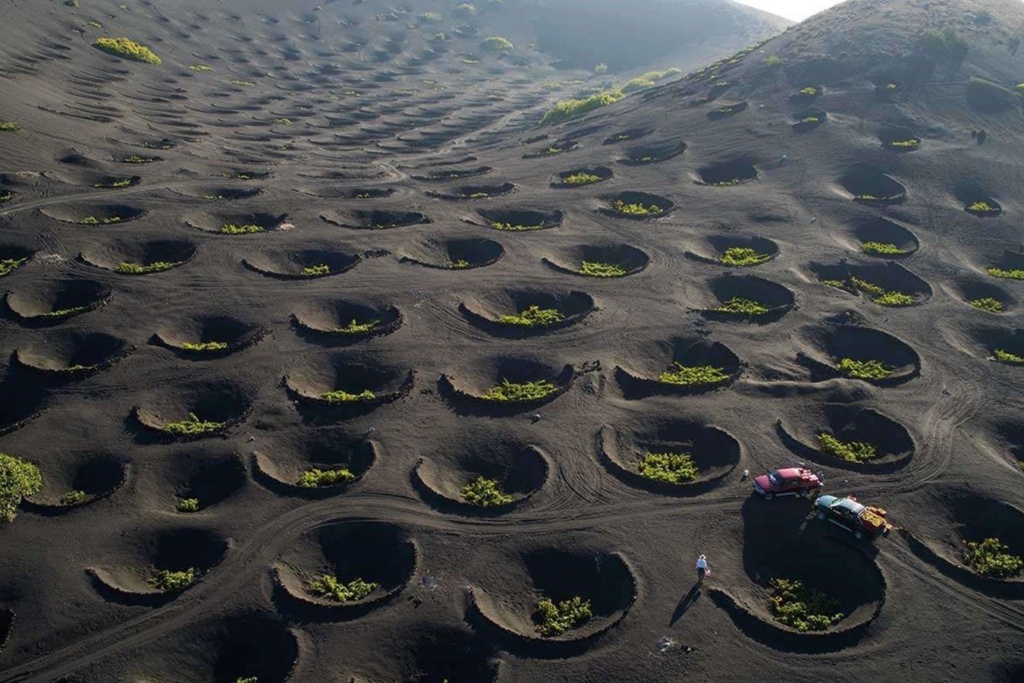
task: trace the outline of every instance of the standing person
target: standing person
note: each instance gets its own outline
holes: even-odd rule
[[[703,583],[708,571],[708,564],[705,555],[701,554],[698,558],[696,564],[698,579],[698,583]]]

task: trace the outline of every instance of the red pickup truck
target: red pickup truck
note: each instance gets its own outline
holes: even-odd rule
[[[756,477],[753,481],[753,487],[755,491],[769,501],[777,496],[793,495],[803,497],[808,497],[817,495],[823,487],[822,477],[806,468],[795,467],[775,470],[767,474]]]

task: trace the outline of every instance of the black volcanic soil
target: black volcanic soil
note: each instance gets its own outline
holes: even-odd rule
[[[997,535],[1019,556],[1024,502],[1021,366],[990,360],[999,350],[1023,357],[1021,207],[1021,3],[1016,0],[850,0],[781,34],[785,22],[725,0],[441,3],[424,0],[309,3],[225,0],[218,3],[24,0],[5,4],[0,36],[0,120],[21,126],[0,136],[0,318],[0,450],[38,465],[44,486],[0,526],[0,683],[188,681],[231,683],[527,681],[531,682],[1020,680],[1023,583],[980,578],[962,564],[963,542]],[[825,474],[825,492],[884,507],[897,530],[869,543],[814,518],[807,500],[752,498],[751,477],[799,462]],[[770,618],[767,580],[781,574],[837,597],[847,619],[822,635],[798,634]],[[691,451],[701,473],[695,483],[670,488],[639,479],[635,458],[642,449]],[[538,638],[531,618],[538,599],[589,598],[594,618],[560,638]],[[573,120],[541,123],[556,102],[621,87],[642,72],[683,70]],[[325,571],[382,584],[363,604],[342,606],[309,601],[307,578]],[[836,462],[816,448],[820,430],[880,445],[883,455],[862,467]],[[568,321],[554,329],[509,335],[492,323],[530,303],[559,309]],[[820,281],[848,275],[915,296],[915,306],[887,307]],[[675,364],[721,367],[728,381],[690,392],[656,381]],[[466,507],[461,488],[478,476],[494,477],[514,500],[490,511]],[[552,383],[552,395],[515,405],[481,400],[500,381]],[[162,64],[128,61],[91,47],[98,38],[123,36],[152,48]],[[197,568],[200,580],[182,593],[156,594],[145,580],[156,570]],[[773,309],[762,322],[709,313],[735,297],[757,300]],[[886,380],[853,379],[838,370],[842,358],[890,366]],[[347,468],[352,481],[314,488],[299,486],[303,473]],[[766,262],[740,269],[718,261],[732,247],[768,255]],[[375,399],[343,408],[322,404],[324,393],[369,391]],[[194,417],[218,426],[204,434],[169,434],[163,427]],[[698,591],[693,563],[705,553],[713,573]],[[515,45],[502,55],[484,49],[492,35]],[[258,225],[257,234],[223,234],[224,225]],[[863,252],[868,242],[895,245],[896,254]],[[970,305],[988,297],[1004,305],[998,314]],[[119,266],[174,266],[141,275]],[[205,354],[187,344],[226,343]],[[567,184],[582,172],[601,182]],[[812,84],[821,96],[793,97]],[[75,489],[85,501],[60,504]]]

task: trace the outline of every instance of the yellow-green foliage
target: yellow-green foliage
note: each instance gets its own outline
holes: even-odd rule
[[[119,189],[131,186],[133,180],[129,179],[119,179],[106,184],[100,183],[95,184],[94,187],[104,189]]]
[[[968,211],[978,213],[988,213],[999,212],[998,208],[992,206],[985,200],[972,203],[968,208]]]
[[[0,191],[0,205],[10,200],[13,196],[12,192],[6,191]]]
[[[897,246],[897,245],[889,243],[883,243],[870,241],[862,243],[861,248],[862,251],[867,254],[877,254],[892,255],[902,254],[906,253]]]
[[[213,68],[207,65],[203,64],[199,64],[195,65],[191,65],[187,67],[190,70],[197,73],[202,72],[212,72]]]
[[[229,82],[233,85],[241,87],[249,87],[256,86],[254,82],[238,79],[233,79]]]
[[[755,316],[767,314],[771,309],[755,301],[739,297],[734,297],[721,306],[712,310],[723,313],[748,316]]]
[[[314,277],[330,275],[331,271],[329,266],[325,264],[319,264],[314,266],[304,267],[299,274],[303,277]]]
[[[100,219],[93,216],[89,216],[81,220],[80,223],[84,225],[104,225],[120,223],[122,219],[118,216],[112,216]]]
[[[869,360],[861,361],[848,358],[842,358],[838,365],[839,370],[845,375],[852,378],[866,380],[883,380],[888,378],[895,372],[894,368],[878,360]]]
[[[913,296],[898,292],[888,292],[876,297],[872,297],[872,301],[879,305],[893,307],[900,307],[913,305],[916,302]]]
[[[322,470],[315,468],[303,473],[299,479],[298,486],[305,488],[317,488],[331,486],[349,482],[356,478],[354,474],[347,468],[341,468],[330,470]]]
[[[920,141],[916,139],[913,138],[905,140],[893,140],[888,143],[888,147],[904,150],[908,150],[917,149],[920,145]]]
[[[210,433],[218,431],[224,428],[227,424],[227,422],[206,421],[199,418],[192,412],[186,418],[178,422],[169,422],[164,425],[162,429],[169,433],[177,435],[198,435]]]
[[[557,603],[549,599],[544,599],[537,603],[534,616],[537,631],[541,636],[548,637],[558,636],[580,625],[590,619],[593,615],[590,601],[577,596]]]
[[[185,590],[194,584],[198,577],[198,570],[195,568],[190,568],[180,571],[161,570],[157,572],[146,581],[153,588],[161,592],[175,592]]]
[[[817,87],[808,86],[810,87],[805,87],[799,90],[798,94],[804,97],[814,97],[820,95],[820,91]]]
[[[967,542],[963,555],[964,563],[978,574],[1003,579],[1008,579],[1018,576],[1024,568],[1024,558],[1010,554],[1008,547],[997,538],[987,538],[980,542]]]
[[[916,300],[913,296],[897,291],[889,291],[879,286],[856,277],[852,277],[848,280],[822,280],[823,284],[854,292],[864,292],[875,304],[892,307],[901,307],[915,304]]]
[[[626,269],[614,264],[595,262],[583,261],[579,273],[593,277],[609,278],[622,277],[627,274]]]
[[[658,381],[663,383],[684,386],[696,386],[720,384],[729,380],[730,376],[721,368],[708,365],[692,366],[685,366],[678,362],[674,362],[672,367],[659,375]]]
[[[0,452],[0,522],[10,522],[14,520],[19,506],[23,498],[31,496],[39,492],[42,486],[42,476],[37,466],[23,459]]]
[[[115,38],[104,37],[96,40],[92,45],[96,48],[113,55],[126,59],[157,65],[161,64],[162,60],[150,49],[125,37]]]
[[[648,452],[637,462],[638,470],[641,476],[653,480],[671,484],[684,484],[696,480],[699,472],[690,454],[668,453],[657,454]]]
[[[768,254],[759,253],[753,248],[732,247],[725,250],[727,251],[718,259],[722,264],[737,267],[744,267],[755,266],[767,261],[772,257]]]
[[[561,312],[556,309],[542,309],[536,305],[532,305],[517,314],[511,315],[504,315],[498,320],[502,324],[528,327],[539,326],[545,326],[555,324],[564,321],[565,317]]]
[[[467,269],[472,265],[466,260],[462,259],[458,259],[453,261],[447,261],[444,268],[456,270]]]
[[[378,583],[367,582],[360,578],[355,579],[346,584],[341,582],[334,576],[326,574],[309,582],[309,590],[315,595],[339,602],[351,602],[364,599],[379,587]]]
[[[490,52],[508,52],[514,50],[514,44],[506,38],[499,36],[492,36],[485,39],[482,44],[483,50]]]
[[[212,341],[210,342],[200,342],[196,343],[190,342],[181,343],[181,349],[193,352],[213,352],[226,350],[229,348],[229,344],[225,342]]]
[[[584,172],[579,172],[565,177],[561,180],[564,184],[574,186],[581,186],[601,182],[602,177]]]
[[[199,500],[195,498],[180,499],[177,506],[177,511],[183,513],[191,513],[198,512],[200,507]]]
[[[662,80],[671,76],[681,74],[680,70],[675,68],[663,71],[650,71],[630,80],[620,89],[624,93],[634,92],[645,88],[652,87]]]
[[[81,504],[87,500],[87,495],[84,491],[78,490],[72,490],[64,493],[60,498],[60,504],[64,506],[69,506]]]
[[[1001,313],[1004,309],[1003,303],[996,299],[991,297],[985,297],[970,301],[969,303],[973,306],[982,310],[994,313]]]
[[[872,444],[864,442],[843,442],[830,434],[823,432],[818,435],[820,450],[824,453],[848,462],[863,463],[877,456],[877,448]]]
[[[352,319],[350,323],[344,327],[335,328],[333,332],[341,334],[349,334],[353,335],[364,334],[370,332],[380,325],[380,320],[373,320],[363,323],[359,323],[356,319]]]
[[[612,208],[619,213],[630,216],[655,216],[663,214],[664,210],[660,207],[656,205],[647,206],[641,203],[628,203],[623,200],[616,200],[612,202]]]
[[[522,383],[514,383],[504,378],[499,385],[491,388],[481,397],[485,400],[506,403],[516,403],[540,400],[557,391],[557,387],[552,383],[546,380]]]
[[[841,603],[821,591],[803,586],[802,581],[774,578],[768,583],[773,592],[769,598],[769,608],[775,620],[801,632],[826,630],[843,619],[845,615],[839,611]]]
[[[59,309],[44,313],[42,313],[35,317],[43,319],[53,319],[73,316],[84,312],[88,310],[88,306],[79,306],[77,307]]]
[[[625,96],[621,91],[613,90],[599,93],[583,99],[571,99],[558,102],[551,111],[547,112],[541,121],[542,124],[557,123],[579,116],[598,108],[609,105],[622,100]]]
[[[1006,279],[1024,280],[1024,269],[1005,269],[993,267],[986,268],[986,272],[990,275],[997,278]]]
[[[0,132],[15,132],[21,130],[21,126],[18,122],[0,121]]]
[[[375,399],[375,393],[370,390],[365,390],[357,394],[350,393],[340,390],[327,392],[320,395],[321,400],[333,403],[350,403],[367,401]]]
[[[1012,353],[1001,349],[996,349],[993,354],[994,359],[999,362],[1016,365],[1024,365],[1024,357]]]
[[[147,265],[141,265],[128,262],[121,262],[116,266],[115,271],[122,274],[145,274],[165,271],[180,265],[180,262],[164,262],[160,261]]]
[[[500,231],[510,231],[514,232],[538,230],[545,228],[543,223],[535,225],[517,225],[509,223],[504,223],[496,222],[492,224],[493,228]]]
[[[263,227],[253,224],[235,225],[237,224],[223,224],[219,233],[229,235],[250,234],[261,233],[265,231]]]
[[[118,160],[123,163],[138,164],[142,164],[151,163],[158,160],[156,157],[147,157],[133,154],[122,158]]]
[[[0,278],[8,275],[27,261],[27,258],[22,258],[20,259],[4,259],[0,260]]]
[[[479,475],[476,479],[462,488],[460,494],[465,502],[481,507],[488,507],[508,505],[514,501],[513,496],[504,493],[497,481]]]

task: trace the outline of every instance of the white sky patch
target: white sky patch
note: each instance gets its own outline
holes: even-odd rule
[[[817,13],[835,5],[840,4],[841,0],[735,0],[740,3],[763,10],[794,21],[801,21]]]

